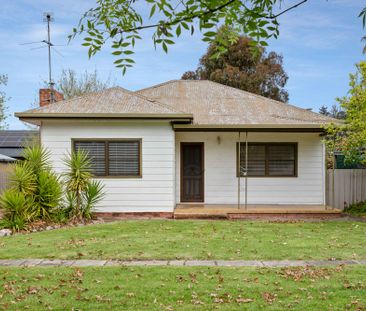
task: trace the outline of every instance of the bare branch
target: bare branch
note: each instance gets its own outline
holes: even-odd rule
[[[308,1],[309,0],[304,0],[292,6],[281,12],[275,15],[269,17],[272,19],[274,19],[280,16],[289,11],[294,9]]]

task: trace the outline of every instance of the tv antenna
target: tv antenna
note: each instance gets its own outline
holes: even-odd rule
[[[63,57],[63,56],[60,52],[56,50],[55,46],[64,46],[62,45],[56,45],[51,42],[51,36],[50,23],[54,21],[54,14],[51,12],[44,12],[43,15],[43,22],[47,22],[47,40],[38,41],[22,43],[21,45],[30,45],[43,43],[44,45],[32,48],[30,49],[32,50],[44,48],[48,48],[48,62],[49,72],[48,83],[50,91],[50,103],[55,103],[54,88],[55,83],[53,82],[52,75],[51,49],[52,49],[58,54]]]
[[[51,12],[44,12],[43,15],[43,22],[47,22],[47,40],[43,40],[42,42],[46,43],[46,44],[48,48],[48,53],[49,73],[49,78],[50,98],[50,102],[51,104],[55,102],[54,93],[54,83],[52,79],[52,72],[51,53],[51,48],[53,45],[51,42],[50,27],[50,23],[54,21],[54,14]]]

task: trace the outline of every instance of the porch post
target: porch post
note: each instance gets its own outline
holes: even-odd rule
[[[335,162],[336,158],[335,157],[335,138],[334,136],[333,146],[332,163],[332,207],[335,208],[335,167],[336,163]]]
[[[240,157],[241,155],[240,148],[241,150],[240,141],[240,131],[238,131],[238,142],[237,155],[238,161],[237,165],[238,169],[238,209],[240,209],[240,186],[241,168],[241,161]]]
[[[245,151],[246,149],[245,158],[245,210],[247,210],[247,191],[248,181],[247,177],[248,173],[248,133],[246,130],[245,147],[246,145]]]

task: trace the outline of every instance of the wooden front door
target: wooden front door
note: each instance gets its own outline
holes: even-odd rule
[[[204,143],[181,143],[181,202],[204,202]]]

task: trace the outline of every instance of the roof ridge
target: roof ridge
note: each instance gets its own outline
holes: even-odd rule
[[[112,87],[110,87],[98,92],[92,92],[78,96],[68,99],[57,102],[53,104],[64,104],[78,100],[81,98],[88,98],[92,96],[99,95],[109,92],[113,90],[117,90],[122,91],[131,95],[131,96],[135,96],[140,98],[149,102],[170,110],[173,112],[180,113],[186,113],[184,112],[176,109],[168,105],[155,100],[149,98],[145,96],[134,91],[129,90],[118,85]],[[26,111],[24,112],[29,112],[38,111],[42,109],[42,107],[38,107]]]
[[[126,91],[130,94],[134,96],[140,97],[140,98],[148,101],[152,103],[171,110],[178,113],[185,113],[185,112],[178,110],[169,105],[165,104],[153,99],[151,99],[141,94],[137,92],[139,91],[132,91],[125,89],[121,87],[120,88]]]
[[[172,82],[174,81],[179,82],[207,82],[212,83],[224,88],[231,89],[254,96],[258,98],[262,98],[263,99],[268,100],[278,105],[283,105],[287,107],[289,107],[314,115],[319,116],[330,121],[333,120],[338,120],[313,111],[307,110],[309,109],[302,108],[290,103],[286,103],[266,97],[262,95],[257,94],[230,86],[216,82],[217,81],[207,80],[209,79],[203,80],[185,80],[181,79],[179,80],[172,80],[168,82]],[[155,85],[158,86],[160,85]]]
[[[182,81],[188,81],[190,80],[175,79],[171,79],[173,80],[169,80],[165,82],[159,83],[155,85],[149,87],[143,88],[139,90],[135,91],[136,92],[140,92],[155,88],[163,86],[168,84],[177,82]]]

